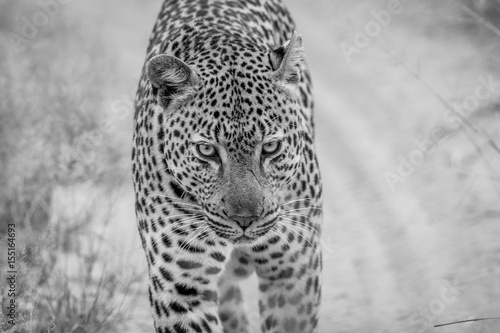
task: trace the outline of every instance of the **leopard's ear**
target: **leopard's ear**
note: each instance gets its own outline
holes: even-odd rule
[[[194,70],[181,60],[173,56],[162,54],[154,57],[147,63],[146,70],[147,75],[151,83],[153,90],[159,104],[166,109],[171,109],[190,98],[196,91],[196,87],[199,81],[198,77]]]
[[[301,71],[300,66],[304,59],[304,54],[302,46],[302,37],[296,32],[294,32],[290,40],[289,40],[279,47],[270,53],[270,60],[274,71],[272,76],[276,81],[289,88],[295,88],[299,82]]]

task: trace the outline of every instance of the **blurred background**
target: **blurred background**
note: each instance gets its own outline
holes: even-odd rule
[[[325,215],[321,246],[324,254],[323,304],[320,320],[320,332],[500,332],[500,319],[433,328],[435,324],[500,315],[500,0],[359,0],[286,1],[303,37],[315,87],[316,109],[316,142],[324,181]],[[0,330],[7,332],[97,333],[102,332],[153,332],[146,290],[146,265],[136,229],[130,169],[133,99],[145,56],[148,39],[162,0],[59,1],[0,0],[0,249],[2,310]],[[7,224],[16,224],[17,324],[13,327],[6,324],[7,285]],[[253,329],[257,326],[256,282],[253,278],[245,289]]]

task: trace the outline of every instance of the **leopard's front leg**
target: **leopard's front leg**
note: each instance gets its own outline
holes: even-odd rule
[[[232,252],[231,257],[219,282],[220,301],[219,306],[219,315],[223,325],[225,333],[257,333],[252,330],[251,323],[245,310],[242,292],[240,286],[240,282],[248,278],[254,272],[254,268],[250,261],[247,252],[236,249]]]
[[[321,290],[321,251],[319,247],[319,237],[313,237],[309,238],[305,235],[297,240],[297,237],[290,236],[285,244],[280,247],[292,247],[276,260],[281,249],[276,251],[276,255],[271,255],[271,259],[256,267],[256,271],[259,278],[259,288],[260,292],[259,305],[262,333],[313,333],[318,332],[318,314],[320,306]]]
[[[157,333],[223,333],[223,328],[218,313],[218,292],[217,283],[231,252],[231,246],[224,242],[201,237],[195,234],[196,230],[187,231],[172,224],[162,229],[162,232],[149,232],[155,222],[158,229],[158,221],[149,222],[140,222],[141,236],[148,260],[149,272],[149,295],[155,326]]]

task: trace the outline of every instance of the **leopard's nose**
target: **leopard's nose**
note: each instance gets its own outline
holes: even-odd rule
[[[247,216],[243,216],[233,215],[234,216],[229,216],[230,219],[234,221],[244,230],[247,228],[255,221],[260,217],[256,215]]]

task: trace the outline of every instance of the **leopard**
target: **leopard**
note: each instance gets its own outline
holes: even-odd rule
[[[314,105],[311,74],[306,61],[302,38],[289,11],[280,0],[165,0],[149,39],[146,58],[137,90],[133,125],[132,168],[137,226],[147,264],[148,295],[155,331],[159,333],[219,333],[226,332],[306,333],[318,332],[319,312],[321,301],[321,270],[322,181],[315,149],[313,111]],[[252,274],[257,276],[258,312],[247,314],[241,286]]]

